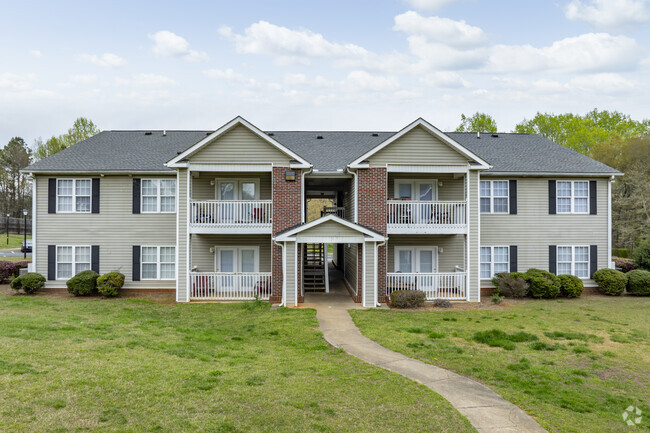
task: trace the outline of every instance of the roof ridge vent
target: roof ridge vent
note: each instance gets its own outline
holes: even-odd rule
[[[378,137],[380,135],[377,133],[372,133],[373,138],[374,137]]]
[[[323,136],[321,135],[319,135],[315,138],[320,140],[323,139]]]
[[[151,131],[147,131],[143,134],[146,135],[152,135],[152,132]]]

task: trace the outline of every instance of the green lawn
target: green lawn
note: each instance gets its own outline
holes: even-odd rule
[[[23,255],[16,257],[17,256],[7,257],[0,257],[0,261],[20,262],[24,261],[31,262],[31,257],[29,256],[28,255],[26,259],[22,257],[24,256]]]
[[[7,243],[7,238],[6,233],[0,234],[0,250],[9,249],[21,248],[22,243],[24,240],[24,235],[20,234],[9,234],[9,243]],[[31,239],[31,235],[27,235],[27,239]]]
[[[621,417],[623,412],[630,405],[637,405],[644,413],[642,424],[629,431],[645,431],[650,429],[650,298],[623,297],[619,298],[592,297],[583,299],[544,301],[523,301],[506,308],[496,310],[434,311],[430,312],[385,310],[351,311],[353,319],[365,335],[391,349],[479,380],[528,412],[550,431],[565,432],[621,432],[629,430]]]
[[[0,431],[15,432],[339,432],[474,432],[467,421],[443,399],[425,387],[393,373],[364,363],[326,344],[317,328],[314,310],[270,309],[266,303],[165,305],[134,299],[86,299],[0,295]]]

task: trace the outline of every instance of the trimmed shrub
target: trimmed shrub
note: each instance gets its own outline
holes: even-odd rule
[[[423,305],[426,299],[426,295],[423,291],[417,290],[400,290],[390,293],[390,301],[391,307],[398,308],[415,308],[419,307]]]
[[[638,247],[634,251],[633,255],[633,259],[636,265],[636,267],[642,269],[650,271],[650,240],[644,242]]]
[[[627,278],[627,292],[633,295],[642,296],[646,296],[650,295],[650,272],[643,270],[634,270],[626,274]]]
[[[629,258],[630,256],[630,250],[626,248],[612,248],[612,256],[618,257],[621,258]]]
[[[67,281],[66,284],[68,288],[68,292],[75,296],[83,296],[92,294],[97,289],[97,280],[100,275],[90,269],[79,273]]]
[[[631,259],[625,258],[616,257],[612,257],[615,263],[615,267],[619,270],[625,273],[629,272],[635,269],[636,269],[636,267],[635,263]]]
[[[27,267],[29,262],[25,261],[16,262],[6,261],[0,261],[0,283],[3,283],[16,277],[19,275],[19,269]]]
[[[570,298],[579,297],[583,290],[584,286],[582,281],[579,277],[572,275],[557,275],[560,282],[560,292],[561,296]]]
[[[555,298],[559,296],[560,292],[560,281],[557,276],[547,271],[533,268],[527,270],[523,277],[525,281],[529,284],[529,295],[535,298]]]
[[[33,294],[43,287],[46,281],[45,277],[40,274],[31,272],[33,273],[27,273],[16,278],[10,284],[11,288],[17,291],[22,289],[25,293],[29,294]]]
[[[451,302],[447,300],[439,299],[437,299],[433,301],[433,306],[439,308],[450,308],[453,306]]]
[[[598,285],[600,292],[607,295],[618,296],[622,294],[626,287],[627,283],[627,278],[625,273],[612,269],[604,268],[595,272],[593,278]]]
[[[119,295],[119,289],[121,289],[124,284],[125,279],[124,275],[118,272],[111,272],[100,276],[97,279],[97,289],[99,294],[108,297],[115,297]]]
[[[495,287],[496,294],[509,298],[524,298],[528,293],[529,285],[523,277],[524,274],[518,272],[508,273],[497,273],[492,280],[492,282]]]
[[[492,303],[496,305],[501,304],[502,300],[503,302],[504,297],[499,295],[495,293],[495,294],[492,295],[491,298]]]

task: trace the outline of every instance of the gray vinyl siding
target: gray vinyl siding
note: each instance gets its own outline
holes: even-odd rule
[[[178,170],[178,183],[177,187],[178,201],[177,199],[178,207],[178,238],[177,255],[178,259],[177,272],[177,291],[176,298],[178,302],[189,302],[188,274],[189,268],[187,260],[188,244],[189,239],[188,230],[188,210],[187,206],[188,196],[188,170],[182,168]]]
[[[364,236],[356,230],[334,221],[327,221],[297,234],[299,240],[304,237],[321,236],[336,236],[359,237]]]
[[[367,242],[364,244],[365,254],[365,272],[363,276],[365,279],[365,307],[374,307],[376,286],[375,271],[376,261],[375,248],[375,244],[371,242]]]
[[[480,302],[479,257],[479,246],[482,241],[482,235],[479,225],[479,190],[480,174],[478,171],[472,170],[469,175],[469,195],[468,199],[469,215],[469,234],[470,238],[469,242],[468,261],[469,276],[468,285],[469,302]]]
[[[436,180],[438,183],[437,188],[438,200],[445,201],[460,201],[465,199],[465,188],[464,177],[460,177],[455,179],[453,174],[442,174],[444,173],[434,174],[406,173],[389,173],[388,178],[388,199],[394,198],[395,194],[395,180],[399,179],[412,180]],[[438,184],[442,182],[442,187]]]
[[[443,164],[466,165],[468,161],[466,157],[421,127],[417,127],[402,137],[368,158],[370,162],[370,167],[383,167],[387,164]]]
[[[187,159],[192,163],[206,163],[210,164],[219,163],[219,164],[244,162],[249,163],[262,163],[264,164],[273,163],[280,166],[288,166],[291,158],[269,143],[264,140],[244,126],[238,125],[208,144]]]
[[[355,195],[355,184],[354,179],[352,179],[347,183],[348,187],[344,196],[344,201],[342,205],[345,209],[345,219],[349,221],[354,222],[355,217],[354,213],[355,213],[354,203]]]
[[[133,245],[176,246],[176,213],[155,213],[133,214],[132,209],[133,178],[128,176],[110,176],[100,177],[100,214],[82,213],[48,213],[48,179],[55,176],[36,176],[36,242],[35,246],[36,272],[47,276],[48,267],[48,245],[100,245],[100,274],[118,270],[125,275],[125,288],[176,288],[175,280],[160,280],[132,281],[132,249]],[[65,281],[47,281],[47,287],[65,287]],[[61,176],[57,178],[91,178],[91,176]]]
[[[296,264],[297,242],[285,242],[286,266],[286,289],[285,306],[289,307],[297,305],[296,293],[297,293],[296,269],[297,263]]]
[[[525,271],[531,267],[549,270],[549,245],[598,245],[598,268],[606,268],[608,253],[608,230],[607,205],[608,181],[604,179],[597,179],[597,215],[581,214],[561,214],[549,215],[548,206],[548,180],[553,178],[517,178],[517,203],[518,211],[517,215],[503,214],[481,214],[481,246],[504,245],[518,245],[518,271]],[[596,286],[592,279],[583,280],[585,285]],[[491,287],[489,280],[481,280],[482,287]],[[515,179],[482,176],[483,179]],[[593,179],[579,179],[555,178],[559,180],[595,180]]]
[[[442,253],[438,252],[438,272],[455,272],[455,266],[465,268],[465,256],[466,240],[465,235],[459,234],[454,235],[391,235],[387,245],[388,249],[387,266],[387,272],[395,272],[395,247],[422,247],[433,246],[444,249]]]
[[[358,244],[349,244],[350,246],[348,249],[348,244],[344,245],[345,256],[344,277],[356,293],[358,291],[357,287],[358,265]]]
[[[215,253],[210,253],[210,248],[215,247],[220,247],[255,246],[259,247],[259,272],[271,272],[271,236],[262,234],[246,235],[228,235],[194,234],[192,238],[190,269],[197,265],[199,272],[215,272]]]
[[[272,194],[271,192],[272,188],[271,174],[267,172],[256,173],[228,172],[210,173],[212,172],[199,172],[199,177],[192,178],[192,199],[197,200],[215,200],[217,197],[216,193],[217,183],[217,179],[259,180],[259,200],[272,200]],[[210,185],[211,181],[213,181],[214,185]]]

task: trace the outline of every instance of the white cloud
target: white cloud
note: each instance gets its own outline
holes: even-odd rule
[[[10,73],[2,73],[0,76],[0,88],[18,91],[30,90],[36,78],[36,75],[32,73],[22,75]]]
[[[184,38],[169,31],[159,31],[149,35],[149,38],[154,41],[153,51],[155,54],[177,58],[185,61],[192,62],[205,60],[209,59],[206,53],[190,49],[190,45]]]
[[[29,53],[31,55],[34,57],[38,58],[42,57],[42,52],[39,50],[30,50]]]
[[[470,83],[461,77],[457,72],[451,71],[437,71],[421,78],[420,81],[428,86],[441,88],[452,89],[466,88],[470,87]]]
[[[639,63],[641,49],[634,39],[624,36],[615,36],[605,33],[589,33],[574,37],[567,38],[554,42],[551,46],[539,48],[528,45],[497,45],[492,48],[490,57],[491,69],[504,72],[536,72],[544,70],[562,72],[592,72],[634,69]]]
[[[240,80],[244,78],[241,74],[235,72],[229,68],[224,70],[216,69],[211,69],[202,71],[204,75],[210,78],[229,80]]]
[[[618,94],[630,92],[635,88],[636,84],[635,82],[627,79],[618,74],[610,73],[601,73],[603,74],[598,74],[574,77],[569,84],[570,87],[589,92],[595,92],[611,94]]]
[[[57,87],[62,88],[72,88],[78,85],[84,85],[93,84],[97,79],[96,75],[88,74],[77,74],[79,75],[74,75],[70,77],[68,81],[64,82],[60,82],[56,84]]]
[[[432,11],[438,10],[450,4],[457,2],[459,0],[404,0],[416,9]]]
[[[346,79],[346,84],[356,89],[374,91],[388,91],[393,90],[399,87],[399,81],[396,77],[390,76],[373,75],[367,72],[357,70],[349,73]]]
[[[100,56],[88,54],[82,54],[79,56],[79,60],[99,66],[108,67],[118,67],[123,66],[127,62],[122,58],[115,54],[109,53],[105,53]]]
[[[464,20],[458,21],[446,18],[434,16],[430,17],[424,17],[413,11],[408,12],[395,16],[395,24],[393,29],[404,32],[410,35],[417,35],[425,38],[427,42],[441,44],[461,49],[480,47],[488,43],[488,38],[481,28],[469,25]]]
[[[649,0],[572,0],[565,8],[565,15],[569,20],[586,22],[595,27],[600,29],[613,30],[624,30],[650,20],[650,14],[646,8]]]
[[[116,87],[150,88],[156,88],[177,86],[178,84],[176,81],[166,76],[162,75],[146,73],[143,73],[134,75],[129,79],[118,77],[115,80]]]

